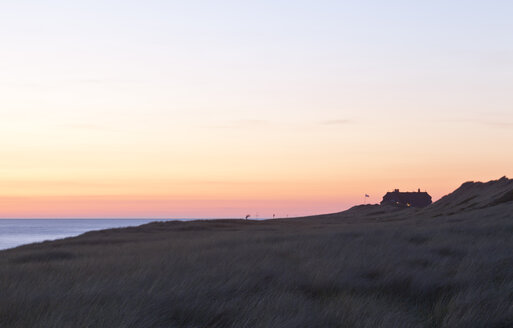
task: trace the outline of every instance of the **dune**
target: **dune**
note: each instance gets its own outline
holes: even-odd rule
[[[469,182],[426,208],[418,209],[363,204],[344,212],[308,217],[262,221],[224,220],[185,222],[156,222],[137,227],[89,232],[77,237],[23,246],[0,252],[0,327],[513,327],[513,180],[504,178],[486,183]]]
[[[513,201],[513,181],[503,176],[503,178],[485,183],[479,182],[467,182],[452,193],[445,196],[424,210],[425,212],[432,215],[447,215],[495,206],[503,203],[507,203]]]

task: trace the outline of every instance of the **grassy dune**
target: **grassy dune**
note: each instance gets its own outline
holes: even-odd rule
[[[468,183],[435,204],[422,210],[389,208],[371,205],[357,207],[342,213],[305,218],[256,221],[230,220],[154,223],[135,228],[116,229],[87,233],[78,237],[24,246],[0,252],[0,327],[513,327],[513,180],[503,179],[487,183]]]

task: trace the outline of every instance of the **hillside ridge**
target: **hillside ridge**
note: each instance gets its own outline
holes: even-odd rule
[[[437,215],[448,215],[496,206],[504,203],[513,202],[513,179],[508,179],[505,175],[502,178],[486,182],[474,181],[467,181],[454,191],[440,199],[424,209],[422,213],[429,213]]]

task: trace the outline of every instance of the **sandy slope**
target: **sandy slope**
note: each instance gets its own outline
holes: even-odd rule
[[[437,215],[458,213],[465,212],[477,209],[486,208],[513,201],[513,181],[503,176],[503,178],[485,183],[479,182],[467,182],[452,193],[444,197],[427,208],[422,212],[431,215]]]

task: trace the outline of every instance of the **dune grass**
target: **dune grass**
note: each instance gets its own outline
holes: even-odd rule
[[[502,204],[494,207],[450,216],[427,217],[414,210],[383,212],[371,208],[335,215],[312,218],[256,222],[239,220],[231,221],[153,223],[136,228],[116,229],[87,233],[79,237],[25,246],[0,253],[0,327],[509,327],[513,326],[513,221],[511,204]]]

